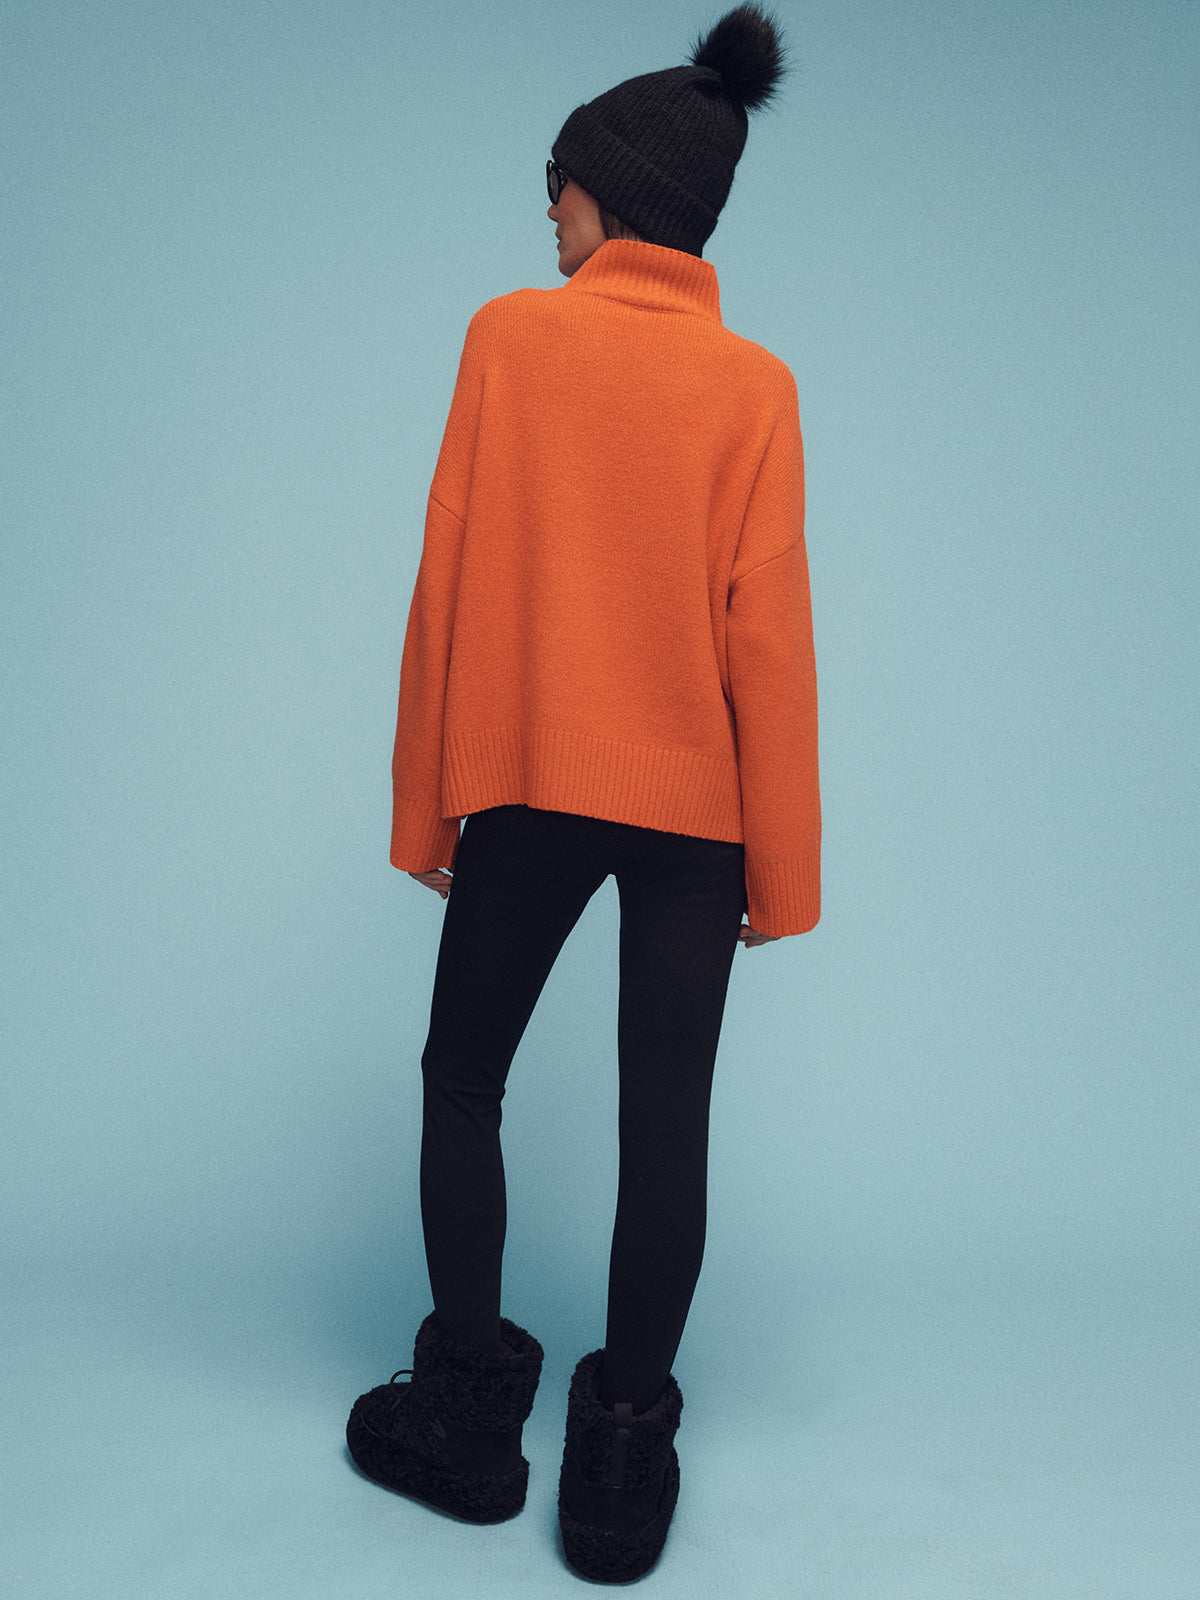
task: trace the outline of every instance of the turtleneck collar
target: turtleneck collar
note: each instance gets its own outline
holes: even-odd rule
[[[600,295],[657,310],[698,314],[721,320],[717,275],[713,264],[691,254],[640,241],[613,239],[601,245],[562,287],[566,290]]]

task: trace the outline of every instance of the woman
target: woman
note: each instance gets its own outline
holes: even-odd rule
[[[559,1506],[567,1561],[589,1579],[623,1581],[649,1570],[661,1551],[679,1487],[674,1438],[683,1401],[671,1371],[703,1256],[709,1093],[733,951],[810,930],[820,914],[815,688],[795,381],[781,361],[723,328],[715,272],[701,252],[729,192],[751,109],[771,97],[783,68],[776,28],[753,6],[725,15],[684,66],[634,78],[576,109],[563,125],[546,170],[563,288],[519,291],[488,303],[471,321],[428,505],[423,552],[404,643],[394,766],[393,863],[447,900],[423,1066],[422,1215],[434,1308],[417,1333],[412,1382],[383,1384],[358,1400],[347,1428],[352,1457],[375,1480],[473,1522],[502,1521],[523,1507],[528,1470],[520,1445],[543,1360],[536,1338],[500,1315],[505,1196],[498,1127],[506,1073],[555,958],[594,891],[613,873],[620,893],[620,1174],[604,1347],[580,1360],[570,1388]]]

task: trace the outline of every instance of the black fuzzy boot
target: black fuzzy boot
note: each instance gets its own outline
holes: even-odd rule
[[[371,1479],[441,1511],[473,1523],[496,1523],[515,1516],[524,1506],[529,1468],[521,1452],[521,1432],[532,1406],[542,1366],[543,1348],[528,1332],[504,1318],[500,1325],[504,1350],[491,1355],[446,1337],[432,1314],[422,1324],[416,1337],[411,1383],[396,1383],[401,1373],[357,1399],[347,1424],[347,1444],[355,1463]]]
[[[594,1581],[617,1583],[638,1579],[652,1568],[662,1552],[679,1491],[679,1465],[673,1442],[680,1420],[683,1399],[675,1379],[670,1375],[658,1400],[648,1411],[634,1415],[631,1406],[618,1404],[610,1411],[599,1402],[599,1383],[604,1351],[599,1350],[580,1359],[570,1385],[565,1444],[559,1494],[559,1517],[566,1560],[578,1574]]]

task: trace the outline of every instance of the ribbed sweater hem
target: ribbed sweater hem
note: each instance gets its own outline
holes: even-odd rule
[[[456,735],[446,742],[443,761],[442,816],[432,818],[426,808],[399,802],[394,813],[392,864],[411,871],[453,866],[459,838],[459,818],[500,805],[521,804],[703,838],[743,842],[741,803],[736,762],[725,763],[698,752],[656,749],[557,729],[508,727]],[[815,926],[820,917],[820,841],[817,836],[803,855],[761,860],[751,844],[746,852],[747,921],[759,932],[779,937],[801,934]]]
[[[569,731],[535,727],[501,727],[448,737],[443,751],[442,816],[461,816],[500,805],[517,804],[573,813],[704,838],[741,842],[743,836],[738,765],[695,751],[653,748]]]

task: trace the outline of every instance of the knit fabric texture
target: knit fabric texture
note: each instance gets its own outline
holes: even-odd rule
[[[747,135],[747,112],[772,100],[785,69],[777,25],[758,6],[744,3],[727,12],[695,46],[687,65],[630,78],[573,111],[552,146],[554,160],[603,207],[632,227],[643,240],[699,256],[726,201]]]
[[[720,92],[720,78],[711,68],[684,66],[631,79],[573,111],[552,146],[553,157],[592,197],[643,236],[657,243],[699,256],[727,199],[747,135],[747,112]]]
[[[522,289],[487,303],[471,320],[428,503],[423,549],[404,640],[394,758],[393,865],[414,872],[453,867],[461,817],[498,805],[522,804],[745,845],[749,923],[763,934],[783,936],[808,932],[820,914],[816,675],[805,542],[802,449],[795,380],[781,360],[723,327],[715,269],[700,258],[658,245],[618,239],[605,242],[560,289]]]

